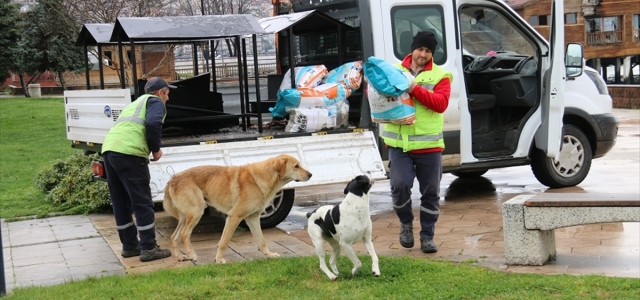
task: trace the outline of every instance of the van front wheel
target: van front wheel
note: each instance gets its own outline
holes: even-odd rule
[[[569,124],[564,124],[564,135],[558,161],[554,161],[554,159],[547,157],[543,150],[537,149],[533,150],[531,168],[535,176],[539,182],[551,188],[558,188],[574,186],[582,182],[586,177],[589,172],[592,160],[592,151],[588,140],[585,134],[576,126]]]

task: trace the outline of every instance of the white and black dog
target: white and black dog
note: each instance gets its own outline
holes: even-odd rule
[[[325,205],[307,214],[308,219],[308,233],[312,240],[319,258],[321,270],[332,280],[336,279],[339,273],[336,264],[341,247],[354,265],[351,274],[355,275],[362,265],[351,246],[355,243],[363,239],[366,248],[372,259],[372,273],[376,276],[380,276],[378,261],[371,239],[372,231],[372,224],[369,212],[369,191],[374,181],[370,176],[360,175],[349,182],[343,192],[347,195],[339,205]],[[327,268],[325,260],[324,241],[326,240],[331,246],[333,251],[330,262],[333,273]]]

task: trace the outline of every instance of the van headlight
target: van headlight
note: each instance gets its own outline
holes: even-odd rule
[[[608,90],[606,84],[599,74],[596,72],[588,70],[584,70],[586,71],[584,72],[591,80],[594,83],[598,90],[599,94],[604,95],[608,95]]]

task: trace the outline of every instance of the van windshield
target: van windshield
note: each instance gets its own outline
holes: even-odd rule
[[[529,39],[519,29],[513,22],[491,8],[473,6],[460,9],[460,25],[462,37],[462,42],[465,53],[477,56],[491,55],[491,53],[510,53],[531,56],[535,55],[535,49]]]

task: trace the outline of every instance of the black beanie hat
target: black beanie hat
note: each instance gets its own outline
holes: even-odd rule
[[[413,37],[413,41],[411,46],[411,50],[412,52],[416,49],[421,47],[425,47],[429,49],[433,52],[434,52],[437,45],[437,41],[435,36],[432,32],[424,31],[420,31]]]

